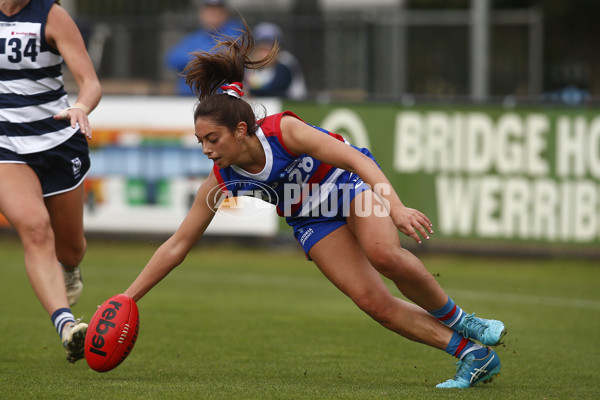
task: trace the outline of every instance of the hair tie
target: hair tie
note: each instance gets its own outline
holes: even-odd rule
[[[223,85],[219,87],[225,92],[223,93],[225,93],[231,96],[241,99],[244,94],[245,93],[241,90],[243,89],[243,84],[239,82],[231,82],[233,83]]]

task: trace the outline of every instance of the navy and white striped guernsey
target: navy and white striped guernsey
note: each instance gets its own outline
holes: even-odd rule
[[[70,138],[78,130],[70,127],[70,121],[54,120],[53,116],[65,108],[69,107],[61,70],[62,56],[46,42],[45,35],[46,20],[55,0],[31,0],[21,11],[12,16],[7,16],[0,12],[0,146],[20,154],[40,152],[55,147]]]

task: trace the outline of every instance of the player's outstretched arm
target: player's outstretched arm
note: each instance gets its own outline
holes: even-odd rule
[[[383,172],[373,160],[345,143],[321,132],[309,125],[291,116],[284,116],[281,122],[282,134],[287,147],[296,154],[308,154],[314,158],[333,166],[355,173],[366,183],[371,187],[384,204],[398,230],[410,237],[418,243],[422,242],[422,238],[429,239],[429,234],[433,232],[431,223],[427,216],[419,211],[405,206]]]
[[[124,293],[136,301],[140,300],[143,296],[167,275],[177,266],[182,263],[194,244],[198,241],[212,220],[217,206],[214,196],[209,196],[218,183],[212,172],[208,178],[202,183],[191,208],[186,217],[174,234],[160,246],[132,284]]]

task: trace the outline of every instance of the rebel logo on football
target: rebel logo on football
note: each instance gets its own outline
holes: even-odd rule
[[[115,301],[111,301],[108,303],[114,307],[112,308],[107,308],[103,311],[93,334],[89,351],[98,355],[105,357],[107,353],[101,350],[105,344],[105,337],[108,332],[115,327],[115,323],[111,321],[117,316],[117,312],[123,304]]]

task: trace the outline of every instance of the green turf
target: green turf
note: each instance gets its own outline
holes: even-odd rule
[[[465,390],[441,391],[434,385],[453,376],[456,361],[444,353],[401,338],[374,323],[337,290],[298,251],[270,252],[258,249],[202,246],[193,250],[184,263],[140,302],[140,336],[129,358],[115,370],[102,374],[90,370],[84,360],[72,365],[66,362],[57,336],[27,282],[19,243],[10,238],[0,237],[2,291],[0,305],[0,398],[5,399],[501,399],[600,399],[600,267],[597,262],[578,260],[493,259],[486,257],[425,255],[421,258],[451,296],[467,311],[504,320],[509,332],[504,345],[497,349],[503,363],[501,376],[492,383]],[[157,243],[114,243],[91,240],[83,269],[85,290],[80,303],[72,311],[88,321],[99,303],[126,288],[153,252]]]

